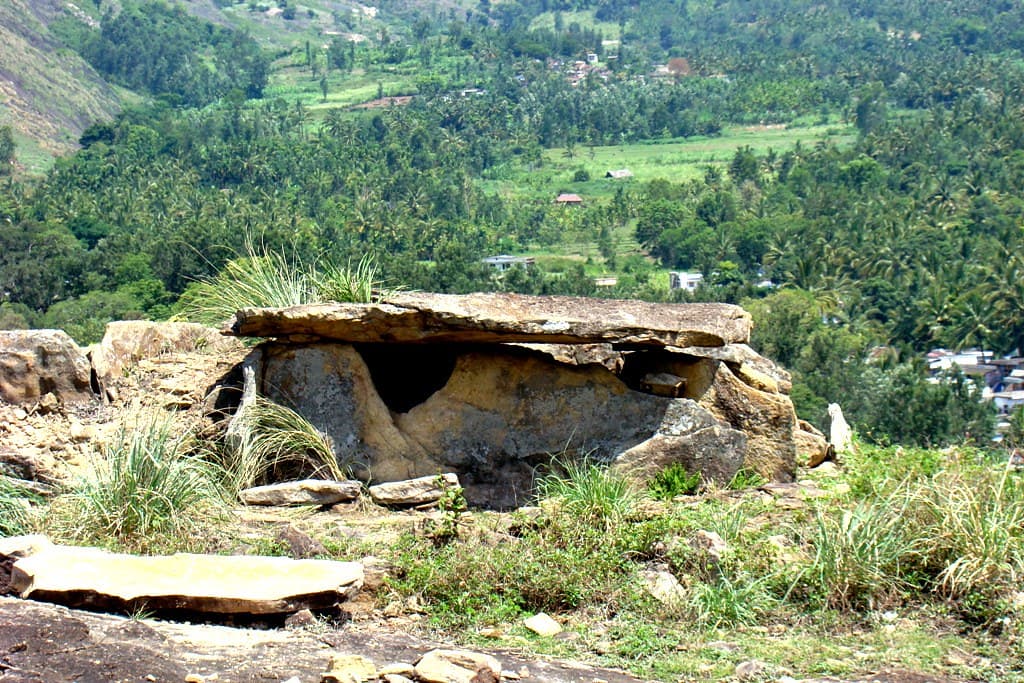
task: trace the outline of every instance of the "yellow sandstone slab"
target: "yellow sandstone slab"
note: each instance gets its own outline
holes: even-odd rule
[[[96,548],[51,546],[14,562],[11,583],[22,597],[79,607],[122,610],[127,609],[165,610],[240,615],[269,615],[329,607],[354,595],[362,585],[363,572],[361,564],[323,560],[294,560],[282,557],[222,556],[181,554],[149,557],[110,553]]]

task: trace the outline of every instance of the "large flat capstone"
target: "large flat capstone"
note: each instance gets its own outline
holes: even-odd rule
[[[546,297],[496,293],[462,295],[406,293],[389,296],[384,302],[368,304],[324,304],[277,308],[251,308],[238,311],[229,325],[229,333],[241,336],[316,339],[356,343],[401,342],[451,342],[484,343],[504,342],[581,344],[586,343],[610,343],[622,346],[649,347],[721,346],[732,343],[745,343],[750,338],[751,318],[741,307],[718,303],[664,304],[555,296]]]
[[[294,560],[282,557],[223,556],[180,554],[169,556],[139,556],[110,553],[96,548],[37,544],[28,556],[17,559],[12,568],[11,585],[22,597],[79,607],[118,610],[168,610],[229,615],[270,615],[291,613],[303,609],[323,609],[334,605],[355,593],[362,586],[363,570],[359,563],[318,560]]]

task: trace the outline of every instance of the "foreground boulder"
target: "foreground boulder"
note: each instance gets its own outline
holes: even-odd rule
[[[554,296],[548,297],[490,293],[465,295],[405,293],[389,296],[384,302],[368,304],[323,304],[274,309],[242,309],[229,324],[233,335],[328,340],[352,343],[387,342],[393,343],[429,341],[467,343],[525,342],[574,344],[607,342],[637,346],[717,346],[749,340],[751,317],[740,307],[726,304],[661,304]]]
[[[70,336],[60,330],[15,330],[11,331],[0,331],[0,399],[13,404],[27,404],[39,402],[48,396],[63,404],[82,403],[96,399],[91,384],[91,369],[87,357]]]
[[[283,615],[303,609],[325,609],[350,597],[361,588],[363,574],[361,564],[320,560],[295,560],[278,557],[193,555],[153,556],[146,557],[111,553],[95,548],[51,545],[34,538],[10,555],[15,558],[10,579],[13,590],[23,597],[71,606],[120,611],[144,610],[229,615]],[[9,548],[19,548],[17,541],[8,541]]]
[[[415,666],[414,674],[418,680],[427,683],[495,683],[502,678],[502,665],[496,658],[490,655],[464,650],[435,649],[423,655]]]

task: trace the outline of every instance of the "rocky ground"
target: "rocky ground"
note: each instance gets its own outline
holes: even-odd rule
[[[406,629],[385,626],[373,619],[353,619],[340,625],[318,622],[295,628],[250,629],[206,624],[177,623],[146,618],[135,619],[93,613],[3,596],[0,600],[0,681],[37,682],[76,681],[82,683],[114,681],[215,681],[227,683],[249,681],[320,681],[334,653],[355,653],[372,660],[379,669],[394,663],[414,664],[424,653],[445,645],[412,635]],[[509,680],[564,682],[586,681],[620,683],[639,680],[622,673],[573,662],[543,660],[508,652],[495,652]]]

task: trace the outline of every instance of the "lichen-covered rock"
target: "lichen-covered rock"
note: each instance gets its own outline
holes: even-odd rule
[[[244,346],[237,340],[223,337],[214,329],[199,324],[179,322],[117,321],[107,324],[104,336],[100,343],[90,348],[89,355],[97,378],[100,384],[105,387],[143,359],[148,359],[171,353],[184,353],[189,352],[216,353],[244,351]]]
[[[358,498],[362,487],[359,481],[339,481],[308,479],[299,481],[283,482],[245,489],[239,492],[239,496],[243,503],[256,506],[333,505],[338,503],[352,501]]]
[[[95,400],[91,385],[91,370],[87,357],[70,336],[60,330],[15,330],[11,331],[0,331],[0,399],[13,404],[28,404],[38,402],[48,395],[65,404],[80,403]]]
[[[437,502],[449,491],[461,491],[461,486],[457,475],[453,473],[446,473],[441,475],[421,477],[415,479],[383,483],[369,487],[369,492],[373,501],[379,505],[401,507],[426,505]]]

